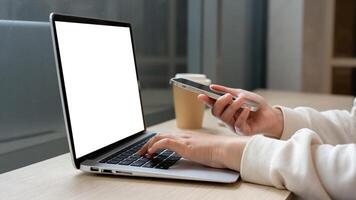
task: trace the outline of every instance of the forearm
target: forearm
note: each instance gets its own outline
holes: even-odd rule
[[[355,197],[356,179],[356,144],[332,146],[323,144],[319,136],[314,132],[308,129],[302,129],[296,133],[293,137],[285,141],[273,139],[261,136],[254,136],[246,146],[242,157],[241,166],[241,173],[242,177],[245,181],[274,186],[278,188],[286,188],[297,195],[307,199],[327,199],[334,198],[349,199]]]
[[[351,142],[356,142],[356,117],[355,112],[356,108],[354,107],[351,112],[339,110],[334,110],[323,112],[319,112],[311,108],[303,107],[292,109],[280,106],[276,107],[281,109],[283,113],[283,122],[284,126],[283,131],[281,138],[283,140],[288,139],[298,130],[303,128],[307,128],[312,130],[320,136],[324,143],[333,144],[341,144]]]

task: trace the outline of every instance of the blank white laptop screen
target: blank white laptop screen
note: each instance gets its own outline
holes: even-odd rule
[[[130,27],[109,26],[56,21],[55,23],[64,80],[71,126],[76,154],[76,158],[80,157],[134,134],[144,130],[144,124],[136,72],[133,49],[131,41]]]

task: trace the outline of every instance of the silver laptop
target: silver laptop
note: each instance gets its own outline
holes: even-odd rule
[[[236,172],[229,170],[209,168],[182,158],[177,154],[167,149],[159,150],[153,158],[141,157],[135,153],[156,133],[146,131],[146,127],[144,119],[135,59],[132,31],[130,24],[118,22],[69,16],[51,13],[50,18],[57,67],[57,71],[67,135],[73,163],[76,168],[90,173],[166,178],[231,183],[236,181],[240,175]]]

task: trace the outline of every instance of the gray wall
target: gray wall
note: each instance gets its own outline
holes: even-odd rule
[[[233,87],[237,87],[250,90],[265,87],[265,56],[266,18],[266,1],[258,0],[224,0],[222,5],[221,30],[221,56],[220,65],[218,65],[218,73],[217,82]]]
[[[189,18],[188,41],[193,41],[188,43],[188,67],[190,71],[197,72],[202,72],[208,75],[214,82],[228,86],[249,89],[264,88],[266,83],[265,70],[266,31],[267,19],[267,2],[262,0],[225,0],[219,1],[209,0],[201,1],[198,0],[189,2],[189,10],[188,14]]]
[[[268,37],[268,82],[267,86],[271,89],[289,90],[300,91],[302,88],[302,71],[303,61],[302,57],[303,49],[303,13],[304,5],[303,0],[291,0],[287,1],[283,0],[270,0],[269,7],[269,17],[268,24],[269,22]]]

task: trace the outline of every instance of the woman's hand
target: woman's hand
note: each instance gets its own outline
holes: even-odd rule
[[[244,134],[245,135],[250,135],[258,133],[264,133],[269,136],[276,138],[280,138],[283,130],[283,116],[281,110],[277,108],[273,108],[267,104],[264,98],[254,93],[250,92],[240,89],[235,89],[222,86],[218,85],[210,85],[211,89],[220,92],[225,92],[226,94],[219,98],[215,101],[207,96],[202,94],[198,96],[198,99],[209,105],[212,109],[212,114],[227,124],[231,129],[235,130],[235,132]],[[252,112],[247,108],[242,108],[242,105],[248,100],[256,103],[260,106],[257,112]],[[233,100],[233,96],[238,98],[235,99],[237,100]]]
[[[143,155],[147,154],[149,156],[151,155],[160,149],[169,149],[179,154],[184,158],[212,167],[219,168],[227,168],[238,171],[240,170],[240,164],[243,151],[246,144],[250,137],[244,136],[238,136],[216,135],[192,132],[193,133],[159,134],[150,139],[138,152],[138,154]]]

